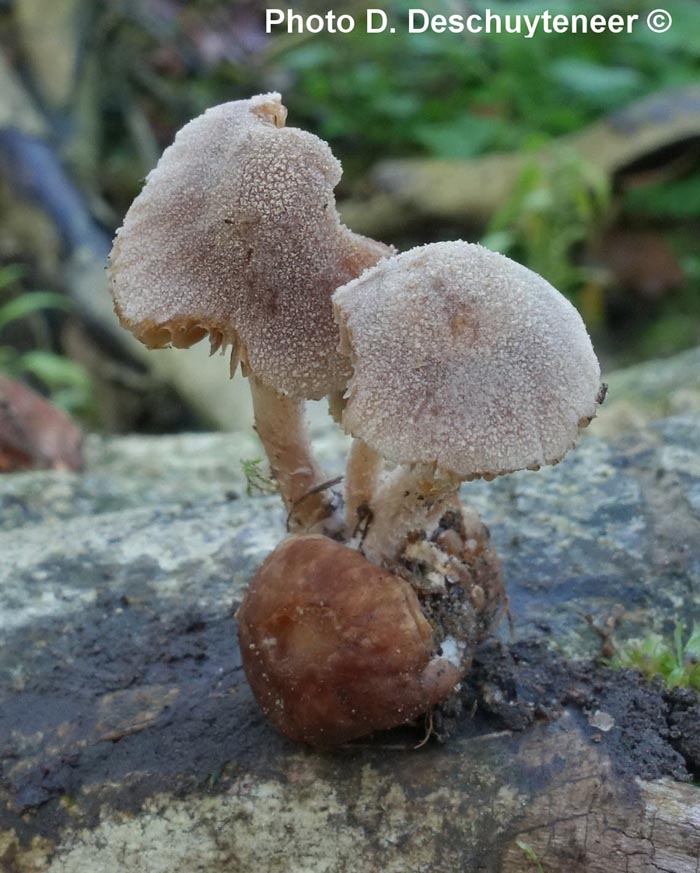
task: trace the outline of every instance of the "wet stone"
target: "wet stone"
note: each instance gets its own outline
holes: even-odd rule
[[[525,871],[517,835],[526,831],[547,869],[562,869],[583,851],[608,857],[615,830],[603,823],[621,819],[616,833],[641,834],[629,852],[651,852],[649,809],[660,809],[659,790],[676,812],[657,812],[683,831],[678,844],[700,852],[700,837],[684,817],[700,814],[689,780],[698,778],[700,706],[694,692],[673,692],[597,664],[601,641],[583,616],[590,615],[599,626],[621,604],[616,643],[654,631],[668,636],[679,621],[700,620],[700,414],[689,411],[602,439],[593,424],[575,451],[556,467],[464,484],[462,498],[480,511],[503,563],[512,619],[478,654],[474,670],[454,701],[435,716],[436,737],[417,749],[427,730],[424,722],[321,754],[291,745],[267,726],[243,680],[233,615],[252,572],[284,534],[284,515],[276,495],[247,497],[239,460],[259,455],[254,444],[226,435],[90,440],[87,469],[81,474],[24,473],[0,478],[0,871],[70,873],[91,869],[146,873],[174,870],[306,870],[330,873],[360,869],[398,871]],[[329,476],[340,471],[346,440],[330,427],[318,434]],[[564,804],[560,827],[544,812]],[[586,814],[587,838],[570,824]],[[593,865],[573,869],[627,869]]]

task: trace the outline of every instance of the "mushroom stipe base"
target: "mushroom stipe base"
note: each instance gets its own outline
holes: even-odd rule
[[[402,554],[394,567],[395,572],[407,580],[416,593],[424,613],[432,625],[438,641],[454,640],[458,649],[469,653],[468,659],[476,646],[495,630],[505,611],[506,599],[500,562],[491,543],[488,529],[475,514],[450,510],[442,516],[437,527],[429,538],[423,531],[410,534]],[[442,649],[438,648],[437,655],[443,655]]]

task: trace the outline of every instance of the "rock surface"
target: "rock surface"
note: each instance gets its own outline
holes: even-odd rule
[[[502,558],[511,602],[515,641],[503,627],[500,642],[488,645],[455,713],[440,714],[452,733],[444,743],[420,744],[424,726],[396,731],[321,754],[294,746],[276,735],[261,717],[241,673],[233,615],[248,577],[284,533],[284,517],[276,495],[247,497],[239,460],[260,454],[253,440],[222,434],[90,441],[84,474],[18,473],[0,480],[0,870],[4,873],[110,871],[314,871],[515,871],[546,870],[686,872],[700,869],[700,790],[682,781],[698,776],[696,699],[671,700],[633,675],[613,676],[583,661],[595,657],[600,642],[582,615],[604,621],[617,603],[625,608],[617,638],[672,631],[677,622],[700,619],[700,413],[661,419],[607,441],[596,437],[596,424],[560,466],[464,486],[464,498],[479,508]],[[315,436],[330,476],[339,472],[345,440],[326,427]],[[673,396],[688,382],[687,362],[656,365],[655,380]]]
[[[616,371],[609,376],[609,395],[595,425],[595,433],[599,436],[613,436],[625,431],[636,430],[652,419],[700,412],[700,348],[695,348],[661,361],[655,360]]]

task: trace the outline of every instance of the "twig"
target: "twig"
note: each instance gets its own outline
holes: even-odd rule
[[[286,528],[289,529],[291,518],[295,509],[304,501],[313,495],[333,487],[343,481],[343,477],[342,475],[324,482],[311,488],[300,497],[293,502],[286,518]]]

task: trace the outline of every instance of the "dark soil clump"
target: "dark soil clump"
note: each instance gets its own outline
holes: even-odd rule
[[[453,700],[436,721],[438,732],[447,735],[455,725],[458,708],[473,714],[471,729],[478,733],[497,730],[522,731],[537,722],[555,720],[565,709],[577,711],[592,742],[604,744],[613,766],[620,775],[650,780],[666,776],[688,782],[700,772],[700,694],[691,689],[668,690],[659,679],[649,683],[639,671],[613,669],[592,661],[567,662],[538,641],[521,642],[508,647],[494,641],[479,649],[472,670],[464,681],[458,706]]]

